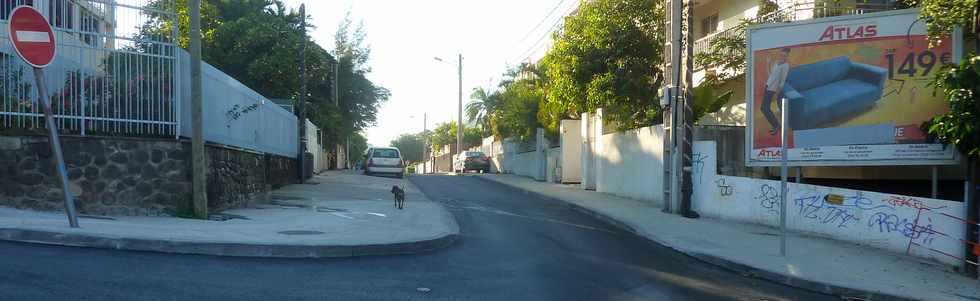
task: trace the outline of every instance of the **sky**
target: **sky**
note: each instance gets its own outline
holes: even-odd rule
[[[306,10],[316,28],[309,35],[325,49],[334,49],[333,35],[348,10],[354,23],[362,21],[367,34],[365,41],[371,48],[370,66],[373,72],[368,77],[376,84],[389,89],[393,95],[379,110],[377,126],[367,129],[365,133],[371,145],[386,146],[400,134],[421,132],[423,128],[423,114],[427,115],[427,129],[433,129],[436,124],[457,119],[457,55],[463,54],[463,105],[468,102],[471,91],[477,87],[489,88],[494,87],[508,67],[515,65],[529,57],[539,57],[550,43],[550,33],[559,23],[562,17],[578,5],[578,0],[423,0],[415,1],[393,0],[345,0],[311,1],[285,0],[286,7],[298,9],[300,3],[306,3]],[[443,58],[441,63],[435,57]]]

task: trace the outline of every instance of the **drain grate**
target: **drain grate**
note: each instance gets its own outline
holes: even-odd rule
[[[325,233],[320,231],[304,230],[288,230],[284,231],[280,231],[278,232],[279,234],[288,235],[316,235],[323,234]]]
[[[80,215],[77,217],[82,218],[92,219],[103,220],[117,220],[114,218],[106,216],[88,215]]]
[[[208,214],[208,219],[212,221],[226,221],[234,219],[250,220],[250,219],[246,217],[241,215],[229,214]]]

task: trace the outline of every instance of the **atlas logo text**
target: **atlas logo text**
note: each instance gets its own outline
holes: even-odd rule
[[[877,25],[831,25],[826,28],[818,41],[829,41],[849,39],[875,37],[877,34]]]

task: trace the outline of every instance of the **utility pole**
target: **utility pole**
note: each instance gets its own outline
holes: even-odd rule
[[[458,59],[458,113],[457,136],[457,155],[463,151],[463,133],[464,129],[462,113],[462,86],[463,88],[462,79],[462,70],[463,58],[461,54],[459,54]]]
[[[423,121],[422,144],[422,151],[420,154],[420,161],[422,170],[422,174],[425,174],[426,172],[425,168],[425,164],[427,140],[426,129],[427,131],[427,113],[423,113]]]
[[[200,0],[189,0],[190,42],[191,92],[192,104],[191,108],[192,130],[191,148],[192,156],[192,183],[193,213],[196,218],[206,219],[208,215],[208,203],[206,191],[206,168],[205,147],[203,137],[202,114],[201,49],[200,18]]]
[[[333,90],[332,96],[334,105],[339,109],[339,74],[339,70],[340,64],[336,57],[333,66],[333,75],[332,84]],[[340,165],[339,157],[339,143],[333,146],[334,160],[338,170]],[[350,160],[345,159],[346,162]]]
[[[685,46],[686,50],[685,83],[685,96],[681,113],[681,121],[678,125],[681,130],[678,136],[682,139],[681,143],[682,165],[681,171],[683,176],[682,180],[681,189],[682,196],[680,212],[682,216],[690,218],[696,218],[700,216],[691,209],[693,189],[692,173],[693,169],[692,165],[693,147],[693,104],[695,100],[693,90],[695,84],[693,80],[694,59],[693,50],[694,35],[693,35],[694,1],[692,0],[687,3]]]
[[[307,146],[305,108],[306,86],[306,60],[305,56],[306,44],[306,25],[305,4],[301,4],[300,8],[301,26],[302,37],[299,52],[299,82],[300,80],[299,94],[297,100],[297,106],[299,149],[297,160],[299,168],[299,184],[305,183],[305,176],[306,172],[304,159]]]
[[[670,67],[671,71],[669,83],[664,95],[666,99],[664,119],[665,138],[664,147],[665,154],[663,164],[665,173],[663,182],[664,198],[664,212],[675,212],[674,206],[678,205],[680,199],[678,175],[677,171],[680,170],[678,155],[678,116],[681,86],[681,66],[682,60],[681,49],[683,41],[683,36],[681,22],[683,22],[682,13],[682,0],[670,0],[670,8],[671,40],[669,54],[671,63]]]

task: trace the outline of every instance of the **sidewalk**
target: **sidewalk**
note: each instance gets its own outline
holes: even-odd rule
[[[438,203],[430,201],[410,182],[391,178],[372,177],[337,171],[316,176],[306,184],[289,185],[273,192],[271,204],[258,205],[254,208],[229,210],[215,216],[231,219],[218,221],[163,217],[140,217],[124,216],[79,218],[79,229],[69,228],[64,213],[27,211],[0,207],[0,239],[36,243],[178,253],[231,256],[278,257],[338,257],[416,253],[449,246],[458,234],[458,227],[452,215]],[[390,190],[395,183],[407,186],[405,210],[395,209]]]
[[[910,257],[839,241],[792,234],[787,239],[787,258],[779,257],[779,230],[767,227],[706,218],[690,219],[662,212],[660,208],[648,203],[580,189],[576,186],[537,182],[531,179],[512,175],[473,175],[480,178],[503,184],[548,198],[562,200],[579,209],[658,243],[707,262],[750,275],[789,285],[836,295],[873,300],[886,299],[951,300],[980,300],[980,281],[952,273]]]

